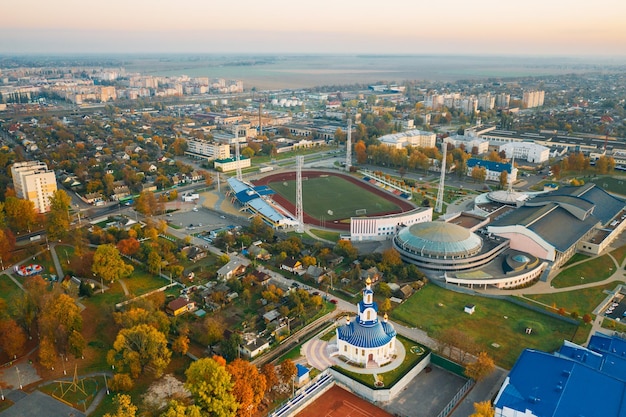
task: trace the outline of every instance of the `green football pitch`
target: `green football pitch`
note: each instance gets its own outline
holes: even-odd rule
[[[326,176],[307,179],[303,178],[302,189],[303,211],[314,218],[330,220],[344,219],[354,216],[368,216],[401,210],[396,204],[372,193],[348,181],[336,176]],[[296,205],[296,181],[270,182],[269,187],[293,204]]]

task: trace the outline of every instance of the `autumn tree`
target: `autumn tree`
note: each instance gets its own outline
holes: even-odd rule
[[[132,379],[129,374],[125,373],[116,373],[111,380],[110,385],[112,390],[120,392],[121,391],[129,391],[132,389],[134,384]]]
[[[84,341],[80,335],[80,331],[82,328],[82,316],[79,308],[71,297],[65,294],[60,294],[47,297],[44,306],[39,313],[38,326],[41,337],[54,341],[54,347],[57,352],[61,353],[65,353],[69,350],[73,352],[78,352],[82,356],[82,350],[81,346],[84,346]],[[70,340],[70,336],[75,332],[79,333]],[[70,342],[77,343],[77,346],[70,346]]]
[[[122,329],[118,334],[111,350],[107,353],[107,360],[110,365],[115,366],[121,372],[129,372],[133,378],[136,378],[149,367],[158,378],[161,375],[170,362],[171,353],[167,346],[167,340],[164,334],[153,327],[145,324],[141,324],[128,329]]]
[[[26,336],[22,328],[12,319],[0,321],[0,349],[6,353],[9,358],[15,357],[22,352],[26,341]]]
[[[69,210],[71,202],[71,199],[64,190],[59,189],[53,193],[49,200],[50,202],[50,210],[47,217],[47,225],[46,230],[48,235],[51,240],[57,240],[65,237],[70,229],[70,223]]]
[[[15,244],[16,240],[12,232],[8,229],[0,229],[0,259],[2,259],[3,264],[7,265],[10,260],[11,260],[12,252],[15,248]]]
[[[115,312],[113,314],[113,318],[116,324],[123,328],[130,328],[142,324],[150,325],[164,334],[168,334],[170,329],[170,321],[167,315],[163,312],[154,308],[150,310],[138,307],[133,307],[125,311]]]
[[[381,304],[380,306],[380,310],[384,312],[388,312],[391,311],[391,303],[390,298],[385,298]]]
[[[486,401],[482,402],[474,403],[474,413],[469,416],[471,417],[494,417],[495,413],[495,411],[491,405],[490,401]]]
[[[113,400],[116,410],[113,414],[109,413],[105,414],[104,417],[136,417],[137,407],[133,404],[130,396],[125,394],[117,394]]]
[[[500,173],[499,180],[499,184],[501,188],[506,188],[508,184],[508,172],[505,170],[504,170]]]
[[[484,182],[486,179],[486,168],[484,167],[475,166],[472,168],[471,175],[472,179],[476,182]]]
[[[118,249],[112,244],[99,245],[93,256],[92,272],[101,277],[108,282],[113,282],[119,279],[130,275],[134,270],[133,266],[125,263],[121,257]]]
[[[467,365],[465,371],[465,375],[477,381],[481,381],[495,370],[495,364],[492,358],[490,358],[486,352],[482,351],[478,355],[475,362],[471,363]]]
[[[272,390],[279,382],[278,376],[276,372],[276,368],[274,364],[267,362],[261,369],[261,373],[265,376],[266,382],[266,388],[268,392]]]
[[[394,248],[390,248],[383,251],[382,256],[382,263],[385,267],[389,268],[393,268],[403,264],[402,260],[398,251]]]
[[[352,244],[349,240],[342,239],[338,241],[333,250],[338,255],[343,256],[350,260],[355,260],[358,255],[358,250]]]
[[[366,163],[367,159],[367,155],[365,142],[363,140],[359,140],[354,146],[354,151],[356,155],[357,163],[362,164]]]
[[[238,404],[235,397],[232,392],[233,386],[230,375],[224,366],[211,358],[203,358],[194,362],[190,365],[185,373],[187,379],[185,386],[192,394],[196,403],[208,416],[215,417],[235,417],[237,414]]]
[[[231,380],[233,383],[233,393],[239,405],[239,416],[250,416],[256,413],[258,406],[263,398],[266,388],[266,380],[264,375],[258,372],[258,369],[248,361],[241,359],[236,359],[227,366],[227,370],[231,375]]]
[[[278,372],[283,383],[291,383],[297,372],[296,365],[289,359],[284,360],[279,367],[279,371]]]
[[[171,400],[166,409],[159,417],[203,417],[202,409],[196,405],[187,405],[175,400]]]
[[[132,237],[130,238],[119,240],[116,246],[120,253],[127,256],[131,256],[137,253],[140,249],[140,245],[139,241],[135,238]]]
[[[34,203],[30,200],[26,200],[11,196],[6,198],[4,206],[7,224],[10,225],[11,229],[16,232],[30,231],[31,228],[36,222],[38,214],[35,209]]]
[[[38,353],[39,360],[42,366],[46,368],[52,368],[56,361],[57,357],[57,353],[54,345],[52,340],[47,337],[41,337],[39,346]]]
[[[135,202],[135,210],[142,214],[146,216],[152,216],[159,213],[162,213],[164,210],[163,202],[158,199],[153,192],[149,191],[142,191]]]
[[[189,348],[189,338],[187,334],[180,333],[173,341],[172,344],[172,351],[181,355],[182,356],[186,354]]]

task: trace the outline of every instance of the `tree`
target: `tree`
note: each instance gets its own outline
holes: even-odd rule
[[[46,231],[51,240],[57,240],[66,236],[70,229],[70,225],[69,210],[71,202],[71,199],[64,190],[59,189],[53,193],[49,200],[50,202],[50,210],[48,214]]]
[[[469,416],[471,417],[494,417],[495,413],[495,411],[491,405],[490,401],[486,401],[482,402],[474,403],[474,413]]]
[[[474,166],[472,169],[471,173],[471,177],[473,178],[475,182],[484,182],[486,178],[486,168],[484,167]]]
[[[279,367],[279,373],[282,383],[291,383],[297,372],[297,369],[294,363],[289,359],[285,359]]]
[[[446,350],[450,351],[448,357],[452,358],[454,350],[456,349],[458,354],[457,358],[460,363],[464,363],[468,355],[477,351],[477,347],[474,341],[465,333],[455,328],[450,328],[437,334],[438,347],[440,352],[445,353]]]
[[[130,391],[133,387],[134,384],[132,379],[129,374],[125,373],[116,373],[113,377],[110,384],[113,391]]]
[[[181,355],[182,356],[186,354],[189,348],[189,337],[185,334],[180,334],[172,343],[172,351]]]
[[[120,253],[127,256],[131,256],[135,254],[140,250],[140,243],[136,238],[132,237],[125,239],[119,240],[116,246]]]
[[[403,264],[402,260],[398,251],[393,248],[389,248],[382,252],[382,262],[387,268],[392,268]]]
[[[133,266],[125,263],[121,257],[118,249],[112,244],[99,245],[94,255],[92,267],[92,272],[100,276],[108,282],[114,282],[114,281],[127,276],[131,274],[134,270]]]
[[[115,414],[106,413],[103,417],[136,417],[137,407],[133,404],[130,396],[125,394],[117,394],[113,400],[116,408]]]
[[[107,353],[107,360],[110,365],[113,365],[122,372],[129,372],[133,378],[136,378],[149,367],[153,370],[155,376],[159,377],[170,362],[171,353],[167,346],[167,340],[164,334],[149,325],[141,324],[128,329],[122,329],[118,334],[111,350]]]
[[[261,373],[265,376],[266,380],[266,388],[268,392],[272,390],[279,382],[278,377],[276,371],[276,366],[271,363],[266,363],[261,369]]]
[[[242,338],[240,334],[232,332],[228,339],[222,340],[221,345],[221,351],[223,356],[227,361],[231,361],[235,359],[238,355],[239,347],[242,342]]]
[[[231,375],[231,379],[233,383],[233,393],[239,404],[239,411],[238,415],[243,416],[249,416],[256,413],[257,409],[263,398],[266,388],[266,380],[264,375],[259,373],[257,368],[249,362],[241,359],[236,359],[227,366],[227,370]]]
[[[70,337],[74,331],[79,333],[82,328],[82,316],[79,308],[71,297],[65,294],[60,294],[57,296],[49,296],[39,314],[38,323],[39,331],[42,336],[54,341],[56,350],[61,353],[66,353],[70,344]],[[76,349],[70,349],[75,352],[80,351],[82,355],[82,349],[80,349],[80,339],[75,334],[73,341],[77,343]]]
[[[68,340],[68,350],[75,358],[82,357],[84,350],[86,346],[86,342],[81,333],[77,330],[73,330],[69,335]]]
[[[42,337],[40,341],[39,350],[38,354],[41,365],[46,368],[52,368],[56,361],[57,353],[52,340],[47,337]]]
[[[33,201],[21,199],[11,196],[6,198],[4,207],[7,221],[13,231],[30,231],[31,226],[36,223],[37,215]]]
[[[495,364],[492,358],[490,358],[486,352],[483,351],[478,354],[476,361],[468,365],[465,370],[465,375],[477,381],[481,381],[495,370]]]
[[[12,232],[8,229],[0,229],[0,256],[5,266],[11,259],[12,253],[15,247],[15,238]]]
[[[508,172],[505,170],[504,170],[500,173],[499,180],[499,184],[501,188],[506,188],[508,184]]]
[[[341,239],[343,240],[339,240],[334,248],[334,252],[338,255],[346,257],[350,260],[355,260],[358,255],[358,251],[352,244],[350,240]]]
[[[195,400],[195,404],[199,406],[208,416],[215,417],[235,417],[238,408],[238,404],[232,392],[233,386],[230,375],[224,366],[220,364],[212,358],[203,358],[194,362],[190,365],[185,373],[187,379],[185,386],[192,394]]]
[[[22,352],[26,341],[26,336],[22,328],[13,320],[4,320],[0,322],[0,349],[4,351],[9,358],[15,357]]]
[[[365,142],[363,140],[359,140],[354,146],[354,151],[356,155],[357,163],[362,164],[364,164],[367,160],[367,155]]]
[[[167,408],[159,417],[202,417],[202,412],[201,408],[196,405],[185,405],[175,400],[171,400]]]
[[[380,307],[381,311],[386,312],[392,311],[391,310],[391,303],[390,298],[385,298],[383,302],[381,303]]]
[[[592,320],[592,316],[589,314],[587,313],[583,315],[582,319],[584,323],[589,324]]]
[[[163,202],[158,199],[153,192],[149,191],[142,191],[135,202],[135,210],[142,214],[146,216],[152,216],[158,213],[162,213],[164,210]]]

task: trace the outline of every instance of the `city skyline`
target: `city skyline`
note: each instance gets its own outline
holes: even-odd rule
[[[182,0],[175,2],[136,0],[129,2],[113,0],[98,6],[89,6],[75,0],[58,0],[51,2],[26,0],[18,2],[8,2],[0,7],[0,11],[5,18],[0,33],[0,54],[59,53],[312,53],[467,54],[584,56],[626,56],[626,29],[622,24],[622,16],[626,15],[626,3],[615,0],[602,0],[593,3],[558,0],[549,2],[530,0],[522,5],[492,0],[485,0],[479,3],[452,0],[444,4],[425,4],[404,0],[392,0],[383,5],[367,0],[357,4],[319,0],[314,5],[280,0],[265,3],[242,0],[235,3]]]

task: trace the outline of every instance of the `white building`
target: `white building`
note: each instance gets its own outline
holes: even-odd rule
[[[33,202],[35,210],[41,214],[50,210],[50,198],[57,190],[56,177],[53,171],[49,170],[45,163],[37,161],[30,161],[26,162],[16,162],[11,168],[14,187],[18,198],[29,200]]]
[[[516,160],[525,160],[532,163],[542,163],[548,161],[550,154],[550,149],[544,146],[529,142],[511,142],[499,146],[500,151],[504,150],[506,154],[506,158],[509,159],[514,156]]]
[[[471,152],[475,147],[477,150],[476,154],[480,154],[487,153],[489,148],[489,142],[483,139],[476,137],[471,137],[459,135],[454,135],[443,139],[444,143],[450,143],[456,148],[463,146],[466,152]]]
[[[234,157],[223,159],[218,159],[214,161],[214,169],[221,172],[227,172],[232,171],[237,169],[238,165],[242,168],[246,168],[251,166],[251,159],[240,156],[238,162]]]
[[[410,131],[386,135],[379,138],[381,144],[398,149],[405,147],[415,147],[430,148],[435,147],[436,139],[436,133],[417,130],[408,130]]]
[[[378,319],[378,307],[373,298],[373,291],[371,287],[371,279],[367,278],[362,300],[357,305],[357,318],[350,322],[349,316],[345,325],[336,328],[338,354],[342,356],[347,360],[362,365],[367,368],[379,367],[393,360],[396,352],[396,332],[392,324],[388,322],[386,314],[382,322]]]
[[[227,144],[222,144],[200,139],[190,138],[192,139],[187,139],[188,150],[184,153],[194,157],[202,157],[208,160],[219,159],[225,159],[230,157],[230,146]]]
[[[486,171],[486,181],[499,181],[502,172],[506,170],[508,177],[508,181],[514,182],[517,181],[518,168],[512,167],[510,163],[504,163],[471,158],[467,161],[467,176],[471,176],[474,167],[484,168]]]
[[[350,240],[356,241],[373,240],[385,240],[392,239],[399,228],[417,223],[428,222],[432,220],[433,208],[418,208],[404,213],[375,217],[352,217],[350,224],[351,228],[350,233]]]
[[[524,108],[531,108],[543,106],[544,103],[545,91],[541,90],[534,90],[530,91],[523,92],[522,104]]]

